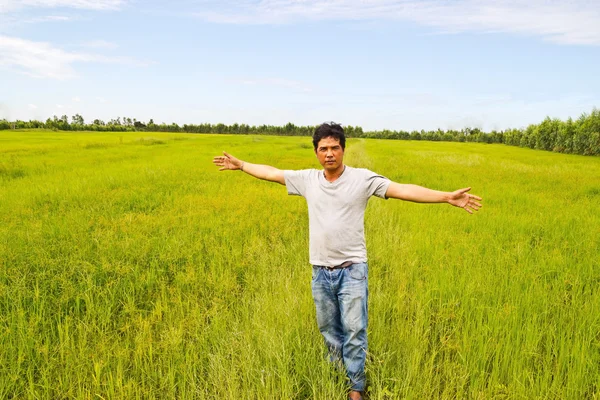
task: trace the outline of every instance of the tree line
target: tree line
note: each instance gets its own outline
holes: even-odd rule
[[[600,155],[600,110],[594,108],[591,113],[585,113],[575,120],[570,118],[565,121],[548,117],[538,124],[531,124],[527,128],[485,132],[477,128],[464,128],[460,130],[408,131],[383,130],[379,131],[365,131],[359,126],[344,126],[347,137],[401,140],[417,140],[440,141],[496,143],[564,153],[587,155]],[[237,124],[228,125],[221,123],[185,124],[181,126],[175,123],[167,124],[163,123],[157,124],[151,118],[147,123],[126,117],[118,117],[107,122],[98,119],[86,124],[81,114],[76,114],[70,119],[66,116],[49,118],[44,122],[35,120],[11,122],[5,119],[0,119],[0,130],[11,129],[34,129],[39,128],[66,131],[101,131],[112,132],[135,131],[212,134],[238,134],[296,136],[311,136],[317,126],[298,126],[290,122],[283,126]]]

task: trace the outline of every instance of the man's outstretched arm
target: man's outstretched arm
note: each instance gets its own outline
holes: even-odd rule
[[[386,198],[393,198],[420,203],[448,203],[454,206],[465,209],[467,212],[472,213],[479,210],[483,206],[478,202],[483,199],[478,196],[467,193],[471,188],[470,187],[457,190],[453,192],[445,192],[433,190],[413,184],[400,184],[395,182],[391,182],[386,192]]]
[[[266,165],[248,163],[239,159],[223,151],[223,156],[218,156],[213,158],[213,163],[220,167],[219,171],[228,170],[241,170],[246,173],[257,178],[273,182],[276,182],[285,185],[284,172],[274,167]]]

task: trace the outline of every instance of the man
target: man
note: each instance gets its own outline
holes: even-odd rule
[[[366,247],[364,235],[364,214],[368,199],[373,195],[386,199],[392,198],[422,203],[448,203],[472,213],[481,207],[481,198],[467,193],[471,188],[460,189],[453,192],[441,192],[410,184],[399,184],[368,170],[346,166],[343,162],[345,147],[345,135],[341,126],[334,123],[324,123],[316,129],[313,136],[314,151],[324,170],[311,169],[295,171],[278,169],[272,166],[253,164],[240,160],[225,152],[223,156],[215,157],[212,161],[223,170],[240,170],[257,178],[286,185],[289,195],[300,195],[306,198],[309,216],[310,262],[313,266],[312,292],[316,308],[318,326],[325,340],[332,361],[342,360],[350,383],[349,399],[360,399],[365,387],[364,369],[367,347],[367,280],[368,272]]]

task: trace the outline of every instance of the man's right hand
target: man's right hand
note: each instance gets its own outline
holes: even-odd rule
[[[246,163],[223,151],[223,156],[218,156],[213,158],[213,163],[218,166],[220,171],[227,170],[240,170],[256,178],[278,183],[282,185],[285,185],[284,171],[283,171],[271,166],[250,163]]]
[[[242,169],[244,162],[229,154],[224,151],[222,156],[218,156],[213,158],[213,163],[217,166],[221,167],[218,171],[229,170],[235,170]]]

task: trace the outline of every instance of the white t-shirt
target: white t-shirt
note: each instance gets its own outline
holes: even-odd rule
[[[314,265],[327,266],[337,266],[347,261],[358,262],[367,262],[367,254],[364,233],[364,215],[367,204],[369,198],[374,195],[385,199],[385,194],[390,184],[390,180],[367,169],[346,167],[342,175],[335,182],[329,182],[325,179],[323,170],[310,169],[297,171],[289,170],[284,171],[285,182],[289,195],[299,195],[305,197],[308,206],[309,220],[309,231],[310,263]]]

